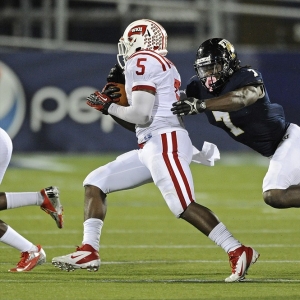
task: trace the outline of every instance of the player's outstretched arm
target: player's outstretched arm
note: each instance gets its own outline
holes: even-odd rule
[[[232,91],[220,96],[204,100],[202,100],[191,97],[175,102],[172,109],[173,113],[180,116],[188,115],[192,115],[203,112],[206,109],[211,111],[215,111],[230,112],[239,110],[256,102],[256,101],[264,96],[264,89],[262,84],[258,86],[246,86],[236,90]]]

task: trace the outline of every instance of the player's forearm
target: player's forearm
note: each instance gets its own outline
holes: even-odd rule
[[[242,94],[239,92],[235,91],[226,94],[219,97],[209,99],[205,101],[207,110],[216,111],[222,111],[227,112],[236,111],[244,107],[245,107],[245,103],[243,100]]]
[[[117,117],[125,121],[135,124],[145,124],[150,121],[153,108],[155,99],[154,95],[147,92],[141,91],[134,91],[132,98],[132,106],[125,107],[115,104],[111,105],[108,110],[109,114]]]
[[[221,96],[209,99],[205,101],[206,103],[207,110],[216,111],[222,111],[227,112],[236,111],[241,109],[246,106],[250,105],[257,101],[260,95],[260,87],[248,86],[225,94]]]

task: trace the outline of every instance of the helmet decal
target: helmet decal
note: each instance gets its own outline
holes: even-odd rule
[[[207,62],[211,63],[211,59],[208,55],[208,57],[204,57],[197,60],[198,63],[203,63]]]
[[[235,50],[233,46],[228,40],[224,39],[222,39],[219,43],[224,49],[225,47],[233,60],[236,57]]]
[[[135,34],[139,34],[143,36],[145,34],[147,27],[147,25],[139,25],[132,27],[132,28],[128,33],[128,37],[130,37]]]

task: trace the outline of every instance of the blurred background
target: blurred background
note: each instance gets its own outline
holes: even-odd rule
[[[134,135],[114,123],[110,117],[104,116],[85,105],[85,98],[96,89],[102,89],[109,70],[116,63],[117,43],[129,23],[140,18],[150,18],[160,23],[168,31],[168,56],[176,65],[182,77],[182,90],[190,77],[194,75],[193,64],[197,48],[204,40],[214,37],[224,37],[234,44],[243,65],[249,65],[261,71],[271,100],[284,106],[287,119],[292,122],[299,123],[300,107],[298,80],[300,76],[300,1],[274,0],[150,0],[87,0],[83,1],[61,0],[1,0],[0,5],[0,126],[8,132],[13,140],[15,152],[51,151],[58,152],[113,152],[126,151],[136,147],[136,139]],[[185,122],[195,146],[201,148],[204,141],[216,143],[221,151],[248,151],[246,147],[235,142],[220,130],[209,125],[204,114],[185,118]]]

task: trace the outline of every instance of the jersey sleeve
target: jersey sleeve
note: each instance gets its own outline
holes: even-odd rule
[[[186,88],[185,93],[187,97],[194,97],[200,99],[201,99],[201,85],[202,85],[200,81],[196,75],[192,77],[191,77],[187,84]]]
[[[246,67],[243,67],[233,74],[231,78],[230,77],[229,82],[231,82],[232,90],[238,89],[243,87],[246,86],[252,86],[250,85],[257,86],[263,84],[263,81],[262,76],[260,72],[254,69]]]

